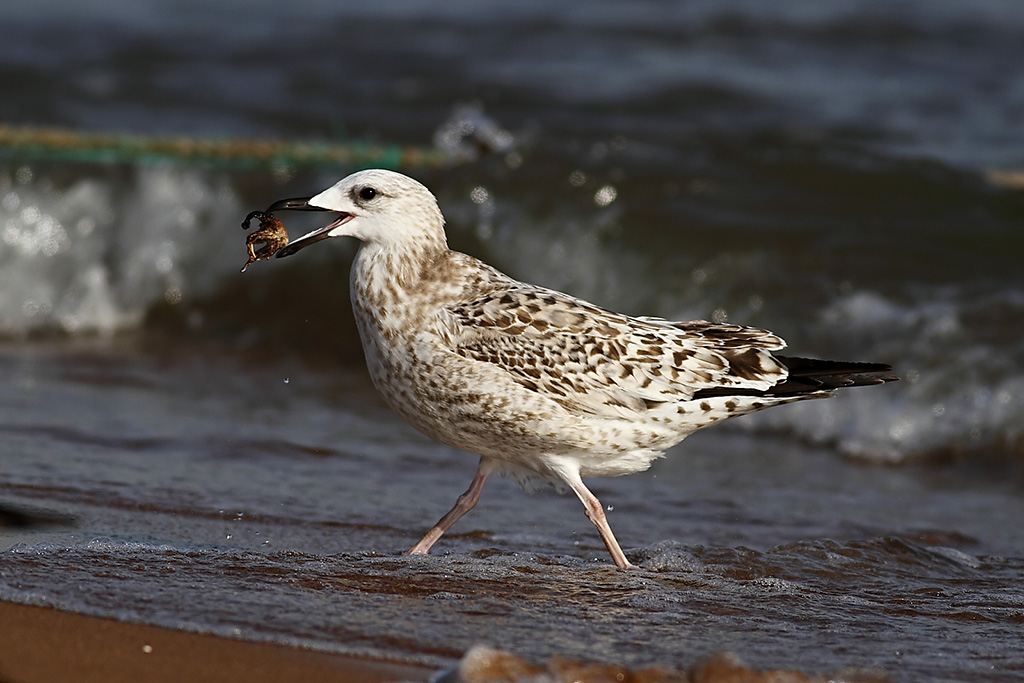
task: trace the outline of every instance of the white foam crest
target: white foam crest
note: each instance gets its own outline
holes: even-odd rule
[[[242,207],[226,180],[201,170],[166,167],[135,168],[128,183],[113,177],[84,177],[63,188],[25,166],[13,171],[0,171],[0,334],[19,336],[40,330],[59,329],[71,334],[88,333],[107,334],[139,324],[148,308],[161,300],[175,305],[189,296],[209,291],[235,260],[224,254],[227,240],[203,239],[202,231],[236,223]]]
[[[1024,443],[1024,342],[997,334],[998,320],[965,320],[983,308],[1024,309],[1024,292],[1010,291],[972,295],[945,290],[919,293],[912,301],[898,303],[873,292],[857,292],[839,298],[824,310],[813,334],[846,338],[865,351],[862,359],[891,361],[902,382],[881,388],[858,388],[842,391],[837,399],[808,402],[759,413],[737,422],[749,429],[774,429],[792,431],[813,442],[834,443],[844,453],[869,460],[896,462],[932,453],[965,452],[988,448],[1016,452]]]

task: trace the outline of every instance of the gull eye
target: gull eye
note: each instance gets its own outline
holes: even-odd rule
[[[359,197],[363,200],[369,201],[373,199],[377,196],[378,192],[373,188],[368,186],[360,189],[358,193]]]

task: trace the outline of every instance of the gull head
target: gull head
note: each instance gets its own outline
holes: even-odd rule
[[[435,245],[446,248],[443,217],[432,193],[418,181],[396,172],[378,169],[355,172],[313,197],[286,199],[272,204],[267,211],[290,210],[323,211],[335,214],[334,221],[293,241],[277,252],[276,257],[289,256],[311,244],[330,237],[349,236],[383,248],[407,248],[413,246]]]

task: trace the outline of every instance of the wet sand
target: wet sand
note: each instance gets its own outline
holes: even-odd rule
[[[47,608],[0,602],[0,620],[4,634],[0,641],[0,680],[4,683],[29,683],[73,680],[83,683],[210,681],[316,681],[347,682],[424,681],[434,670],[414,665],[358,658],[269,643],[257,643],[74,614]]]
[[[28,606],[0,601],[0,623],[4,623],[4,636],[0,641],[0,683],[28,683],[74,680],[80,683],[244,681],[251,683],[278,681],[380,683],[395,681],[419,682],[440,674],[433,669],[413,664],[353,657],[270,643],[253,642],[81,615],[44,607]],[[810,683],[814,679],[799,671],[785,670],[759,671],[748,668],[732,655],[723,652],[699,660],[688,671],[659,667],[632,670],[618,665],[572,660],[556,656],[538,666],[515,655],[485,647],[473,647],[458,665],[436,679],[446,683],[483,683],[487,681],[627,681],[669,683],[735,683]],[[888,681],[879,672],[849,672],[846,680],[878,683]]]

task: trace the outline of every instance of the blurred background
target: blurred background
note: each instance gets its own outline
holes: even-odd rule
[[[905,380],[899,391],[864,395],[840,409],[849,435],[819,420],[808,427],[802,408],[747,419],[749,429],[780,429],[835,443],[861,458],[890,461],[976,452],[1022,454],[1024,414],[1024,240],[1020,226],[1024,180],[1024,55],[1024,8],[1004,0],[867,2],[597,2],[571,7],[546,2],[480,3],[269,1],[33,2],[11,0],[0,11],[6,38],[0,50],[0,124],[120,136],[102,150],[74,149],[74,141],[0,146],[0,335],[4,340],[102,338],[143,333],[169,343],[272,348],[283,354],[326,353],[359,363],[358,346],[344,299],[348,256],[337,244],[238,274],[244,258],[240,217],[278,197],[311,194],[360,166],[388,166],[414,175],[434,190],[448,219],[451,243],[522,279],[567,291],[628,313],[722,320],[768,327],[790,340],[793,353],[891,361]],[[309,163],[287,150],[275,156],[156,154],[130,147],[137,138],[251,143],[269,141],[370,150],[351,163]],[[312,227],[291,216],[292,235]]]
[[[1019,672],[1020,572],[1024,426],[1024,3],[1008,0],[776,0],[435,2],[306,0],[3,0],[0,23],[0,501],[14,523],[40,521],[49,527],[0,531],[0,599],[182,628],[444,663],[484,637],[538,658],[555,653],[617,661],[685,664],[698,654],[735,648],[755,666],[872,666],[916,672],[917,680],[982,680],[1000,667]],[[395,168],[433,189],[448,220],[450,243],[511,274],[627,313],[761,325],[789,340],[791,354],[892,363],[902,382],[749,415],[690,438],[644,475],[593,483],[627,552],[645,574],[601,573],[608,557],[574,500],[544,492],[529,500],[508,483],[490,481],[478,507],[423,562],[395,557],[446,511],[471,478],[474,459],[416,434],[383,406],[368,383],[347,297],[347,271],[356,245],[337,239],[289,259],[255,264],[245,272],[244,215],[283,197],[310,195],[366,165]],[[281,215],[294,238],[316,225],[317,215]],[[645,614],[643,637],[621,615]]]

